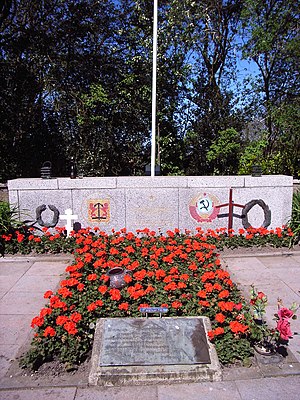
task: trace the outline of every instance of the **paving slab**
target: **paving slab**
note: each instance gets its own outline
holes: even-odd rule
[[[26,260],[22,261],[14,262],[11,260],[8,261],[5,257],[4,259],[0,259],[0,276],[15,276],[19,277],[23,275],[25,272],[29,270],[33,263],[33,261]]]
[[[0,343],[8,345],[17,345],[21,346],[27,339],[28,335],[31,330],[30,326],[33,316],[31,315],[14,315],[9,314],[5,315],[1,315],[0,328],[1,326],[0,333]]]
[[[4,294],[8,292],[18,281],[20,278],[20,276],[16,275],[1,275],[0,278],[0,289]]]
[[[250,270],[260,271],[264,269],[265,267],[262,261],[257,259],[256,257],[226,257],[220,257],[224,260],[222,264],[230,266],[230,270],[233,272],[243,270],[247,270],[252,269]]]
[[[6,315],[13,314],[20,315],[27,314],[33,317],[37,314],[41,307],[45,305],[46,301],[43,297],[44,291],[31,293],[32,292],[24,292],[18,291],[20,292],[9,291],[0,301],[0,314],[8,314]]]
[[[0,400],[31,400],[35,399],[44,400],[58,400],[56,399],[65,400],[74,400],[76,392],[76,388],[48,388],[44,389],[39,389],[9,390],[4,390],[0,391]]]
[[[299,399],[300,383],[299,376],[291,377],[286,377],[266,378],[253,380],[237,381],[236,385],[238,389],[242,400],[264,400],[268,399],[273,400],[294,400]]]
[[[261,262],[267,267],[271,269],[297,267],[297,265],[300,269],[300,263],[295,256],[286,256],[276,257],[272,256],[274,257],[257,257],[257,259]]]
[[[136,387],[101,387],[78,389],[76,395],[76,400],[158,400],[157,390],[157,386],[140,386]]]
[[[58,287],[58,283],[59,279],[57,275],[51,275],[48,270],[48,275],[43,275],[43,279],[38,275],[32,275],[27,274],[23,275],[15,284],[12,288],[10,292],[28,292],[32,293],[36,292],[40,292],[44,293],[48,290],[52,290],[52,291]],[[45,301],[46,304],[46,300]]]
[[[40,261],[34,262],[30,269],[27,273],[27,275],[38,275],[43,276],[47,275],[58,276],[65,273],[66,266],[71,262],[71,258],[70,260],[58,261]]]
[[[167,386],[167,385],[158,387],[158,400],[198,400],[202,399],[217,400],[241,400],[238,389],[237,388],[235,382],[216,382],[212,383],[203,383],[180,385]]]
[[[13,360],[14,360],[18,353],[19,347],[19,345],[10,345],[0,344],[0,378],[3,378],[9,369]],[[1,395],[0,394],[0,399],[2,399]]]

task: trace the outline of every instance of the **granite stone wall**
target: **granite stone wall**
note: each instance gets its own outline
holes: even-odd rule
[[[233,204],[233,228],[237,230],[243,227],[243,220],[237,217],[247,210],[247,222],[254,227],[259,227],[267,224],[268,216],[270,221],[269,228],[281,226],[289,220],[292,206],[293,178],[289,176],[279,175],[269,175],[260,177],[244,176],[178,176],[160,177],[88,177],[80,179],[61,178],[51,179],[16,179],[8,182],[9,196],[10,203],[19,207],[21,220],[30,220],[35,221],[37,217],[36,212],[44,204],[48,207],[41,213],[42,221],[47,224],[53,220],[53,211],[50,210],[49,205],[61,214],[65,214],[65,210],[70,208],[77,217],[74,221],[80,222],[83,227],[98,227],[102,230],[108,232],[126,227],[130,232],[147,227],[152,230],[164,232],[169,229],[178,228],[182,231],[187,230],[195,231],[200,225],[204,230],[228,226],[228,206],[231,188]],[[57,226],[66,226],[66,221],[60,219]]]

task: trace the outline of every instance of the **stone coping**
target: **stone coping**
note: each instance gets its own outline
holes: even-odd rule
[[[47,190],[68,189],[119,188],[171,188],[199,188],[197,187],[209,188],[236,187],[234,188],[253,187],[293,187],[293,177],[284,175],[264,175],[260,177],[254,177],[246,175],[244,176],[165,176],[147,177],[143,176],[129,177],[85,177],[81,179],[59,178],[46,179],[36,178],[21,178],[8,181],[8,190],[28,190],[43,189]]]

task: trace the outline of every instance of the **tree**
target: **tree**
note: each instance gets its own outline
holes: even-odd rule
[[[291,131],[289,128],[292,114],[296,115],[296,108],[299,103],[299,89],[300,85],[298,72],[299,50],[299,11],[297,2],[290,0],[286,1],[280,0],[246,0],[242,15],[243,19],[241,36],[244,42],[242,48],[244,58],[253,60],[258,68],[258,75],[256,79],[256,91],[253,98],[260,103],[253,118],[264,118],[267,134],[267,145],[264,152],[265,157],[273,166],[272,171],[295,174],[295,166],[299,157],[299,126],[294,126],[295,130]],[[289,161],[283,161],[282,157],[293,158]],[[293,151],[282,151],[288,148]],[[291,166],[286,168],[287,164]]]

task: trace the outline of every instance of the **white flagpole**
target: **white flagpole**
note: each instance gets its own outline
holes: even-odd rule
[[[154,0],[154,7],[153,30],[153,67],[152,90],[152,124],[151,147],[151,177],[155,177],[155,159],[156,159],[155,155],[156,143],[156,89],[157,67],[157,36],[158,14],[158,0]]]

